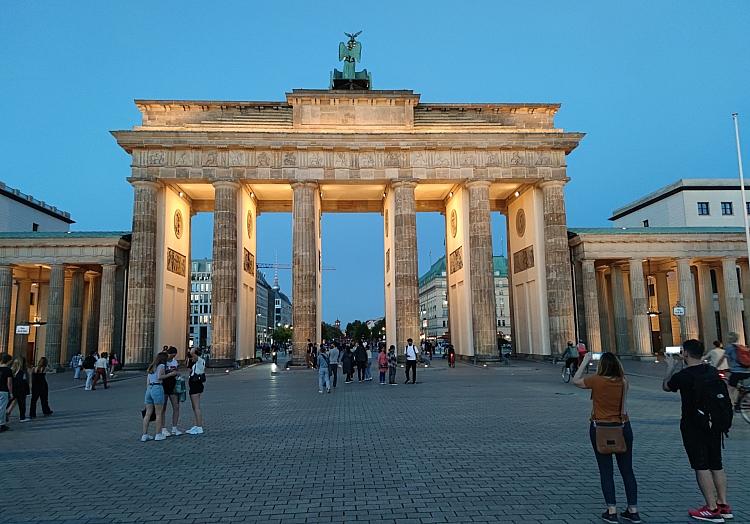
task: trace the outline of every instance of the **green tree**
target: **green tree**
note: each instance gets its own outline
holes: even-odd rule
[[[292,332],[291,328],[289,328],[282,326],[277,326],[273,332],[273,338],[274,342],[279,343],[286,343],[290,341],[292,337]]]
[[[321,330],[322,338],[328,341],[338,340],[344,336],[340,329],[332,325],[325,322],[322,322]]]
[[[364,341],[369,339],[371,335],[369,329],[365,323],[359,320],[355,320],[355,321],[348,323],[346,327],[346,336],[354,340],[359,340]]]

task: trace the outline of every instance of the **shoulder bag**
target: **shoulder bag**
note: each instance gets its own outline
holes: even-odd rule
[[[614,454],[621,454],[627,452],[627,445],[624,435],[624,425],[623,408],[625,389],[625,379],[623,378],[621,399],[619,412],[620,418],[620,422],[602,422],[594,421],[597,451],[601,454],[607,455]]]

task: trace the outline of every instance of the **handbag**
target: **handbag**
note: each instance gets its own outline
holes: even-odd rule
[[[594,421],[596,444],[597,451],[601,454],[607,455],[624,453],[628,450],[624,435],[623,407],[625,390],[625,384],[623,379],[622,393],[619,412],[620,412],[620,422],[600,422]]]
[[[149,420],[152,422],[156,420],[156,414],[154,409],[152,412]],[[141,419],[145,418],[146,413],[146,409],[145,408],[141,410]]]

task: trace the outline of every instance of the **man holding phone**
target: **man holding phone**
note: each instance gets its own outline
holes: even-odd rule
[[[726,498],[727,486],[726,474],[723,469],[721,449],[722,445],[722,434],[709,426],[699,416],[698,397],[700,392],[710,380],[719,378],[715,368],[703,363],[704,346],[702,342],[692,339],[683,343],[683,358],[687,367],[676,373],[677,361],[674,355],[668,353],[665,357],[667,364],[667,370],[663,382],[663,390],[669,392],[681,392],[682,412],[680,426],[683,442],[691,467],[695,472],[696,479],[706,503],[703,507],[689,510],[688,515],[697,520],[718,523],[722,523],[734,517]]]

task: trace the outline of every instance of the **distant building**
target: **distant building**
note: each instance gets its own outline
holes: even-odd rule
[[[445,337],[449,332],[448,311],[448,305],[446,291],[446,268],[445,257],[441,257],[432,265],[428,271],[419,278],[419,306],[422,335],[427,338],[433,340]],[[497,316],[497,332],[506,336],[511,336],[510,305],[508,290],[508,270],[507,259],[503,256],[493,256],[494,266],[495,288]]]
[[[737,179],[682,179],[615,210],[609,220],[613,221],[615,227],[744,227],[743,213],[750,213],[750,202],[742,202],[740,187]]]
[[[281,291],[276,276],[273,286],[269,285],[263,273],[258,270],[256,282],[256,344],[271,343],[272,333],[276,326],[292,325],[292,308],[290,299]],[[189,334],[194,346],[211,346],[211,268],[212,264],[210,259],[192,260],[191,275],[191,291],[189,329]]]
[[[0,232],[65,232],[69,231],[70,224],[74,223],[69,213],[23,193],[16,189],[10,188],[0,181]]]

